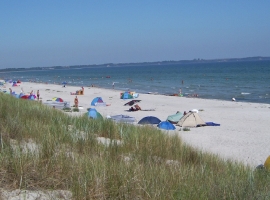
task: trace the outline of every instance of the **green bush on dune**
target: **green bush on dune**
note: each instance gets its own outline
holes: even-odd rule
[[[8,95],[0,94],[1,107],[0,118],[0,167],[0,187],[7,189],[26,189],[31,190],[48,189],[52,190],[59,189],[72,191],[73,199],[216,199],[269,199],[270,179],[269,173],[261,170],[255,170],[231,161],[224,161],[215,155],[204,153],[183,143],[177,135],[169,136],[154,128],[149,126],[142,127],[125,124],[117,124],[108,120],[93,120],[84,115],[80,117],[72,117],[61,111],[47,107],[41,104],[31,101],[16,99]],[[107,143],[103,145],[102,140],[106,139]]]

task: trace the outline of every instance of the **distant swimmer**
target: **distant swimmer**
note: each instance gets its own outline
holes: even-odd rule
[[[184,84],[184,80],[182,80],[182,86]]]

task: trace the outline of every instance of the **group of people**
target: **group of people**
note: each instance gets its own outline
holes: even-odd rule
[[[38,101],[40,100],[40,92],[38,89],[37,92],[36,96]],[[9,89],[11,96],[13,93],[12,89],[10,87]],[[34,91],[32,90],[31,89],[30,96],[34,95]],[[24,94],[23,88],[21,88],[21,94],[20,92],[21,95]]]

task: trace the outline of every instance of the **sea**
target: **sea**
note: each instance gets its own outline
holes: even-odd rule
[[[264,60],[262,61],[245,61],[198,63],[159,63],[150,65],[146,63],[131,65],[123,65],[119,66],[115,65],[81,67],[58,69],[48,68],[41,70],[9,71],[0,73],[0,78],[4,79],[9,82],[14,81],[40,82],[54,84],[63,84],[82,87],[98,87],[112,89],[114,84],[114,90],[127,91],[134,91],[137,93],[159,94],[166,95],[175,95],[181,93],[186,97],[208,99],[213,99],[231,101],[233,97],[240,102],[270,103],[270,61]]]

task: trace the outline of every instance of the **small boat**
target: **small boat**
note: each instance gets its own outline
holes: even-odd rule
[[[106,76],[106,78],[110,78],[110,76]]]

